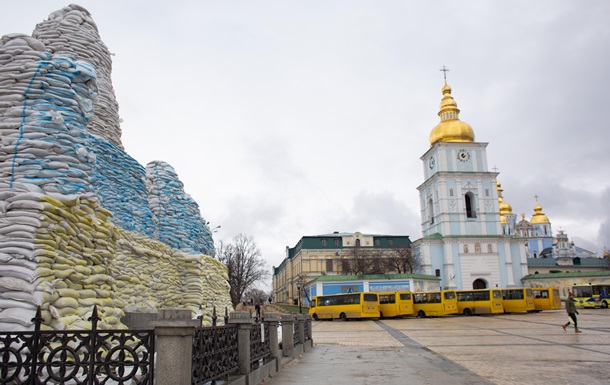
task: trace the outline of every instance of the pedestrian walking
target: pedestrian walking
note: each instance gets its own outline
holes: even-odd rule
[[[571,292],[569,292],[568,297],[565,302],[565,307],[566,311],[573,322],[574,324],[575,329],[575,333],[581,333],[581,332],[578,327],[576,314],[579,314],[577,310],[575,305],[574,294]],[[565,332],[566,328],[572,323],[569,320],[567,323],[562,325],[562,327]]]

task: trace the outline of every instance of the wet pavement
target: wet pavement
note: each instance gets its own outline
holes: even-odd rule
[[[545,384],[610,384],[610,309],[579,309],[579,326],[583,333],[575,334],[573,326],[564,331],[560,325],[568,321],[565,310],[528,313],[465,317],[459,316],[420,319],[414,318],[367,321],[313,321],[313,349],[284,366],[280,372],[265,382],[272,385],[331,384],[335,385],[390,384]]]

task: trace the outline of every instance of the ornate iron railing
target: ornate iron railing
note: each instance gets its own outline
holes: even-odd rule
[[[304,326],[304,338],[305,340],[309,340],[310,338],[309,336],[311,335],[310,331],[311,323],[310,319],[305,319]]]
[[[196,328],[193,340],[192,384],[197,385],[217,380],[232,374],[239,372],[238,353],[238,340],[237,325],[226,325],[224,326],[217,326]]]
[[[293,343],[295,347],[301,343],[299,333],[299,318],[298,320],[295,316],[293,327]]]
[[[250,353],[252,369],[257,368],[261,363],[270,358],[271,354],[268,324],[263,322],[253,324],[250,333]]]
[[[152,384],[154,372],[154,330],[96,330],[99,319],[95,306],[92,315],[89,319],[93,325],[91,331],[40,331],[42,320],[40,307],[34,319],[34,331],[20,332],[0,332],[0,384],[112,384],[117,383]]]

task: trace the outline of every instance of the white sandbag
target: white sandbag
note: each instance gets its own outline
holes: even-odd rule
[[[16,291],[22,291],[26,292],[33,293],[36,287],[36,283],[13,277],[0,277],[0,287]]]
[[[3,292],[0,298],[0,308],[5,308],[3,309],[13,308],[36,309],[38,305],[33,303],[33,301],[26,301],[18,299],[6,298],[3,296],[8,292]],[[28,294],[31,296],[28,292],[23,294]]]
[[[33,282],[37,277],[36,271],[26,267],[10,264],[0,264],[0,277],[11,277],[18,278],[24,280],[28,282]]]
[[[8,322],[17,323],[24,326],[29,326],[33,324],[32,320],[36,314],[36,309],[12,308],[6,309],[0,312],[0,321],[4,322]]]

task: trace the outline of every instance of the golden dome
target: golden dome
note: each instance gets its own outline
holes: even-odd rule
[[[545,224],[551,223],[546,215],[542,213],[542,207],[537,203],[534,209],[535,213],[532,217],[531,222],[533,224]]]
[[[475,137],[472,127],[468,124],[459,120],[459,114],[460,110],[457,108],[457,104],[451,94],[451,87],[445,84],[442,90],[443,96],[438,114],[442,121],[437,126],[433,128],[430,134],[430,145],[432,146],[439,142],[474,142]]]

